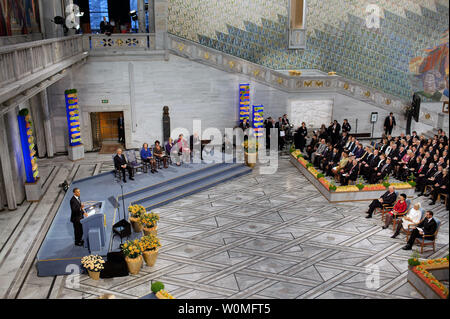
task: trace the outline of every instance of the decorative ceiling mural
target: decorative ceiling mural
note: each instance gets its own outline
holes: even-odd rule
[[[288,17],[288,0],[249,0],[245,1],[233,0],[169,0],[169,29],[170,33],[241,58],[275,69],[318,69],[326,72],[334,71],[343,76],[399,97],[409,100],[414,92],[423,92],[425,100],[445,99],[445,85],[448,93],[448,46],[449,0],[380,0],[376,1],[362,0],[307,0],[307,48],[303,50],[287,50]],[[379,7],[379,28],[369,28],[366,21],[368,5],[374,3]],[[418,66],[420,58],[424,61],[438,48],[439,58],[433,53],[432,69],[438,69],[439,75],[426,67]]]

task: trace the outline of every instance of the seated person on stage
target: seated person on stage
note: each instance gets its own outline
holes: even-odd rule
[[[164,167],[164,168],[168,168],[167,163],[167,157],[165,156],[163,148],[160,146],[160,142],[157,140],[155,143],[154,150],[153,148],[154,155],[158,160],[160,163],[162,160]]]
[[[144,143],[142,148],[140,152],[140,155],[143,162],[148,163],[150,164],[151,168],[151,173],[153,173],[157,172],[156,167],[156,162],[152,155],[152,153],[150,149],[148,148],[148,144],[146,143]]]
[[[190,149],[188,143],[184,138],[183,134],[180,134],[178,139],[176,143],[177,144],[178,154],[178,160],[176,164],[178,166],[182,165],[181,164],[181,162],[187,162],[187,164],[190,160]],[[182,158],[180,156],[181,154]]]
[[[420,174],[419,173],[416,179],[416,191],[423,195],[424,188],[425,186],[425,181],[429,178],[430,178],[435,174],[437,170],[434,163],[432,162],[428,164],[427,164]],[[427,161],[425,157],[422,161]]]
[[[73,196],[70,201],[71,212],[71,216],[70,221],[72,222],[74,231],[75,243],[76,246],[83,246],[84,242],[82,239],[83,235],[83,229],[80,220],[88,216],[84,210],[84,206],[80,199],[80,192],[79,188],[73,188]]]
[[[131,166],[129,166],[127,161],[125,157],[122,153],[122,149],[118,147],[116,156],[114,157],[114,161],[115,169],[117,170],[121,170],[123,178],[123,181],[126,182],[126,178],[125,169],[128,170],[130,180],[134,180],[133,175],[133,170]]]
[[[371,176],[370,180],[370,184],[375,184],[379,181],[382,180],[391,173],[392,169],[391,160],[392,159],[388,158],[383,162],[383,164],[375,170]]]
[[[393,205],[397,198],[397,194],[395,193],[395,189],[393,186],[389,186],[389,187],[388,191],[383,194],[379,199],[373,200],[371,204],[369,205],[369,209],[366,213],[369,215],[365,217],[368,218],[372,218],[373,211],[377,208],[381,208],[384,206],[391,206]]]
[[[364,154],[364,150],[361,143],[360,145],[358,141],[357,144],[358,142],[356,149],[355,148],[353,152],[352,152],[356,159],[360,158]]]
[[[448,194],[448,187],[449,183],[448,174],[448,168],[447,168],[443,170],[443,174],[441,179],[438,181],[432,186],[432,190],[430,194],[432,197],[432,201],[428,204],[430,205],[434,205],[436,201],[439,194]]]
[[[165,145],[165,150],[167,155],[170,155],[171,153],[172,148],[174,144],[173,141],[173,140],[170,136],[168,140],[168,141]]]
[[[383,228],[381,229],[387,229],[390,224],[396,216],[397,214],[401,214],[405,212],[407,208],[406,198],[406,194],[402,193],[399,197],[399,199],[391,211],[388,212],[386,216],[385,225],[381,227]]]
[[[421,221],[412,232],[409,239],[407,243],[402,249],[405,250],[411,250],[417,238],[421,238],[425,235],[428,240],[434,240],[434,233],[436,232],[437,228],[437,224],[433,217],[433,212],[431,211],[427,211],[424,220]]]
[[[308,158],[311,158],[312,153],[316,150],[318,146],[319,140],[316,134],[314,134],[309,144],[306,149],[306,153],[308,154]]]
[[[421,208],[421,204],[419,203],[415,203],[406,216],[402,217],[398,222],[395,232],[391,238],[396,238],[399,234],[402,228],[406,231],[408,229],[410,225],[415,225],[419,223],[421,221],[422,213],[420,209]]]
[[[325,169],[329,159],[331,156],[333,152],[333,146],[330,144],[332,143],[327,143],[327,148],[325,152],[322,155],[320,159],[319,161],[318,159],[318,167],[324,171],[325,171]]]
[[[353,159],[349,169],[345,169],[345,171],[340,173],[340,181],[342,186],[348,185],[349,181],[356,181],[358,176],[359,169],[359,165],[357,160],[355,159]]]

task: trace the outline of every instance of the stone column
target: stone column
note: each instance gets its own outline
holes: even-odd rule
[[[61,0],[44,0],[40,2],[41,20],[45,21],[44,22],[43,26],[43,36],[45,39],[50,38],[60,37],[64,36],[63,25],[57,25],[52,22],[55,16],[60,16],[65,17],[62,6]]]
[[[149,0],[148,3],[148,8],[149,26],[149,33],[155,33],[155,15],[154,4],[154,0]]]
[[[8,208],[9,210],[13,210],[17,209],[17,204],[15,188],[13,187],[6,187],[6,185],[14,185],[13,181],[13,177],[11,161],[10,156],[10,150],[8,146],[8,137],[6,125],[7,123],[6,116],[0,116],[0,159],[2,171],[3,180],[5,187],[5,191]]]
[[[32,97],[29,101],[31,114],[33,122],[33,130],[36,140],[37,152],[39,158],[45,157],[47,151],[46,150],[45,134],[43,125],[42,116],[41,105],[40,101],[40,97],[41,96],[37,95]]]
[[[40,97],[42,111],[42,115],[44,131],[47,156],[48,157],[52,158],[54,155],[54,148],[52,134],[51,120],[49,108],[48,101],[47,89],[45,89],[39,93]]]
[[[137,5],[138,13],[137,11],[138,16],[139,28],[139,33],[146,33],[146,21],[145,16],[146,18],[145,11],[145,1],[143,0],[138,0]]]
[[[156,49],[166,49],[167,33],[168,28],[167,24],[168,16],[168,0],[154,0],[155,24],[155,37]]]

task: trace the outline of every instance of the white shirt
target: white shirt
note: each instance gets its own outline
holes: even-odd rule
[[[419,208],[419,210],[415,210],[414,207],[410,209],[410,210],[406,216],[406,217],[410,218],[413,222],[404,219],[403,217],[402,226],[404,229],[408,229],[409,225],[413,224],[417,224],[420,222],[422,215],[422,213]]]

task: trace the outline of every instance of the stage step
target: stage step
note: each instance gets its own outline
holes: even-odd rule
[[[251,169],[241,164],[219,164],[188,175],[187,176],[175,179],[168,184],[163,183],[156,188],[152,189],[152,193],[145,197],[129,202],[132,204],[139,204],[145,207],[147,211],[151,210],[183,197],[199,192],[205,189],[228,180],[251,172]]]

